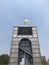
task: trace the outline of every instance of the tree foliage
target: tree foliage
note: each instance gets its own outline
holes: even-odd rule
[[[47,63],[49,65],[49,60],[48,58]]]
[[[49,61],[45,60],[42,60],[42,65],[49,65]]]
[[[5,65],[3,64],[7,65],[9,62],[9,56],[7,54],[3,54],[1,55],[0,56],[0,65]]]

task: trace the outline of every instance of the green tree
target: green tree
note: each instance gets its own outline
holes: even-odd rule
[[[47,63],[49,65],[49,60],[48,58]]]
[[[0,65],[5,65],[3,64],[7,65],[9,62],[9,56],[7,54],[3,54],[1,55],[0,56]]]
[[[42,63],[42,65],[47,65],[47,61],[43,60]]]

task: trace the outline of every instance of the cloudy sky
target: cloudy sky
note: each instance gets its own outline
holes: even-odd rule
[[[47,60],[49,57],[49,33],[48,35],[49,31],[49,0],[0,0],[0,54],[7,53],[9,54],[10,53],[10,49],[12,36],[13,26],[22,25],[24,25],[24,19],[27,18],[31,20],[32,21],[26,24],[27,25],[28,25],[31,26],[29,25],[33,26],[33,25],[37,26],[38,31],[38,35],[40,44],[41,54],[42,55],[46,56]]]

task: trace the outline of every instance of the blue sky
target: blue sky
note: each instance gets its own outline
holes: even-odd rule
[[[49,56],[49,33],[48,35],[49,31],[49,0],[0,0],[0,54],[6,53],[4,54],[8,53],[9,54],[10,53],[10,49],[12,36],[13,26],[22,25],[24,25],[24,19],[27,18],[31,20],[32,21],[26,24],[29,25],[33,26],[33,25],[37,26],[38,30],[39,44],[40,42],[41,55],[47,56],[46,57],[48,60]]]

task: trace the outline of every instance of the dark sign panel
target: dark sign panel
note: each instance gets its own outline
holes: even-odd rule
[[[18,35],[32,35],[32,27],[19,27],[18,30]]]

